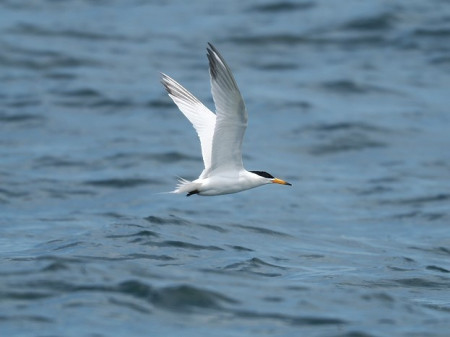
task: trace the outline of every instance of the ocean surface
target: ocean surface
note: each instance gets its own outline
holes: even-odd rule
[[[196,336],[449,337],[450,324],[450,4],[446,0],[360,1],[303,0],[299,1],[122,1],[2,0],[0,10],[0,336],[11,337]],[[165,194],[175,188],[177,175],[192,180],[203,170],[197,134],[158,83],[160,71],[175,78],[212,109],[206,50],[207,42],[213,43],[231,66],[249,110],[249,124],[244,142],[244,162],[247,169],[265,171],[293,183],[293,187],[270,185],[232,195],[206,197]]]

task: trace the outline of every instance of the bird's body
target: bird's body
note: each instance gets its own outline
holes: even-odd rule
[[[263,171],[248,171],[244,169],[242,161],[242,141],[247,125],[248,117],[244,102],[230,69],[216,49],[209,43],[208,54],[213,99],[216,106],[216,115],[206,107],[192,94],[169,76],[162,74],[162,83],[175,103],[193,125],[200,139],[203,160],[205,167],[198,179],[191,181],[180,179],[179,183],[173,193],[185,193],[189,196],[195,194],[209,196],[234,193],[271,183],[292,185],[282,180],[278,179]]]

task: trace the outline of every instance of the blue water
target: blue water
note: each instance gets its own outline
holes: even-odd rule
[[[0,308],[0,336],[363,336],[448,336],[450,329],[450,95],[450,8],[447,1],[234,1],[36,1],[0,1]],[[244,162],[247,169],[267,171],[292,183],[293,187],[269,185],[237,194],[217,197],[184,196],[160,193],[174,189],[177,175],[192,180],[203,171],[198,137],[159,84],[159,72],[167,72],[212,108],[206,52],[207,41],[213,43],[231,66],[249,110],[249,124],[244,143]]]

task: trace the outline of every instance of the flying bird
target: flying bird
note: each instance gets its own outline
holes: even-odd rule
[[[216,109],[215,114],[211,111],[192,94],[176,81],[164,73],[161,74],[161,81],[171,98],[181,111],[192,124],[199,137],[204,165],[204,169],[197,180],[190,181],[180,178],[177,187],[172,193],[185,193],[189,196],[196,194],[203,196],[211,196],[235,193],[271,183],[287,185],[291,184],[264,171],[248,171],[244,168],[242,158],[242,141],[247,126],[248,116],[244,101],[230,69],[223,58],[214,46],[208,43],[207,53],[211,83],[211,90]]]

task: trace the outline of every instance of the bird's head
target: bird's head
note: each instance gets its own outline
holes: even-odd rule
[[[293,185],[281,179],[277,178],[266,172],[262,171],[250,171],[250,172],[263,178],[266,179],[266,183],[274,183],[279,184],[292,186]]]

